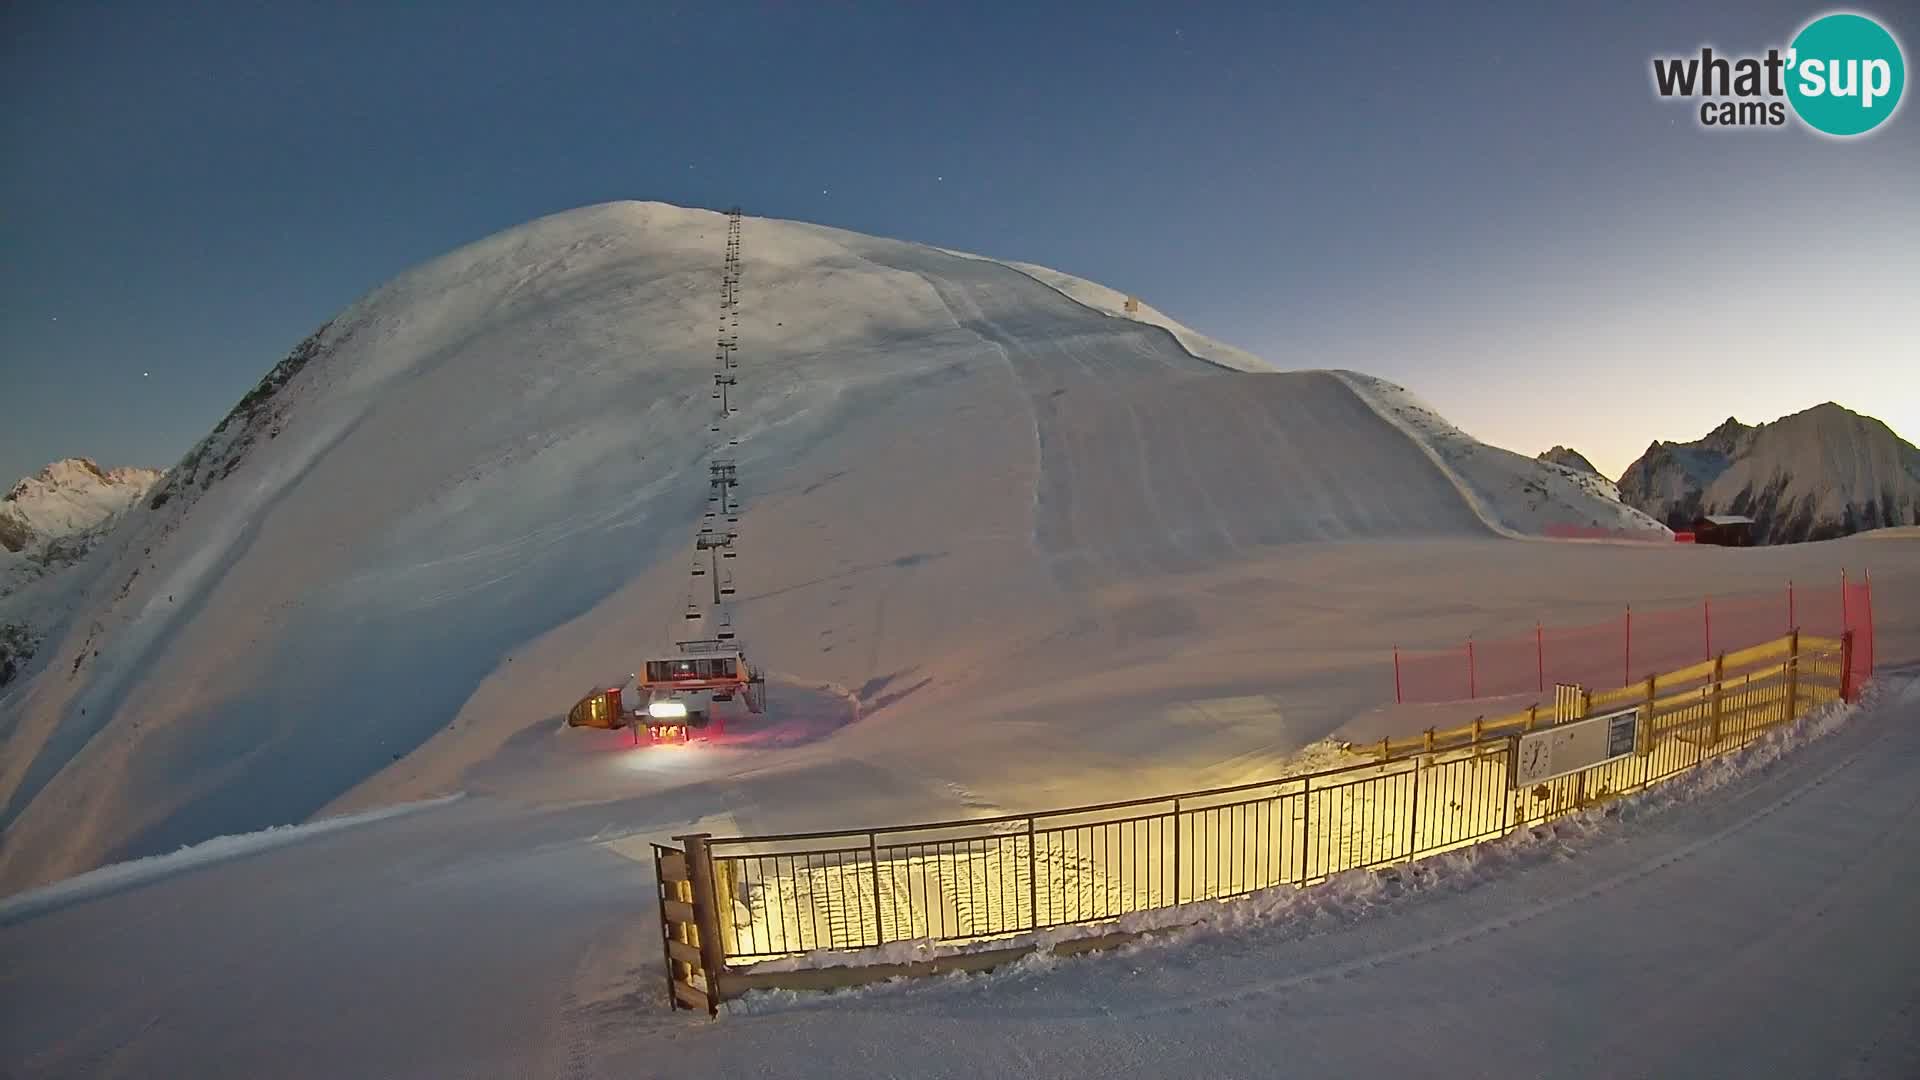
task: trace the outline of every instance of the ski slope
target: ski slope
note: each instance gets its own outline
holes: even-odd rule
[[[656,204],[615,203],[555,215],[483,240],[410,271],[351,306],[297,347],[110,537],[94,586],[56,621],[30,675],[0,698],[0,887],[14,889],[218,836],[461,789],[468,771],[553,721],[587,686],[669,644],[684,595],[687,544],[702,509],[724,216]],[[1316,543],[1486,539],[1489,521],[1421,444],[1325,372],[1261,372],[1162,316],[1142,322],[1101,311],[1102,289],[1063,276],[817,226],[749,218],[744,229],[737,453],[745,486],[737,612],[755,659],[792,686],[838,694],[867,719],[920,717],[905,743],[948,730],[944,707],[1022,689],[995,673],[1045,642],[1099,695],[1211,633],[1209,614],[1186,600],[1120,599],[1121,593]],[[1152,724],[1154,714],[1129,708],[1122,723]],[[1294,608],[1269,596],[1270,621]]]
[[[718,1023],[666,1013],[649,868],[630,858],[642,831],[671,832],[679,823],[618,805],[523,812],[475,798],[359,825],[13,920],[0,919],[7,1010],[0,1011],[0,1049],[19,1076],[763,1075],[772,1077],[1217,1075],[1835,1076],[1908,1077],[1920,1063],[1914,1016],[1920,944],[1907,918],[1920,876],[1920,681],[1911,670],[1887,677],[1874,703],[1840,724],[1807,722],[1799,738],[1733,755],[1729,768],[1634,801],[1623,815],[1564,821],[1553,831],[1390,877],[1347,876],[1287,903],[1224,909],[1217,928],[1122,953],[1024,965],[995,975],[879,987],[837,996],[772,994],[748,1000]],[[683,805],[690,814],[710,807],[718,792]]]

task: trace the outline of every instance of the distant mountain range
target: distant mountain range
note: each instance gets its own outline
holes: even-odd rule
[[[1585,457],[1573,449],[1557,445],[1547,451],[1537,455],[1537,460],[1547,463],[1561,466],[1580,472],[1600,476],[1599,470]]]
[[[1767,424],[1747,425],[1732,417],[1700,439],[1689,442],[1656,442],[1622,474],[1618,485],[1623,501],[1674,528],[1683,530],[1700,514],[1742,515],[1755,520],[1755,542],[1775,544],[1827,539],[1886,526],[1920,524],[1920,451],[1878,420],[1827,402]],[[1560,454],[1579,455],[1558,447],[1540,457]]]
[[[0,686],[7,685],[37,646],[45,628],[33,613],[41,607],[39,594],[57,590],[62,572],[81,561],[127,510],[165,475],[160,470],[132,467],[104,469],[88,458],[58,460],[15,484],[0,501]]]

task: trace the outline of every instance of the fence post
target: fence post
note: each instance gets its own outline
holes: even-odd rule
[[[1789,649],[1786,682],[1787,714],[1786,719],[1789,723],[1797,719],[1798,711],[1797,689],[1800,652],[1799,642],[1800,634],[1797,627],[1789,633]]]
[[[1302,793],[1300,856],[1300,876],[1298,884],[1303,888],[1308,880],[1308,857],[1310,845],[1309,835],[1310,833],[1311,775],[1303,780]]]
[[[1858,692],[1853,683],[1852,661],[1854,636],[1852,629],[1846,629],[1842,635],[1840,693],[1842,701],[1850,703],[1856,701]]]
[[[1536,728],[1538,704],[1534,703],[1528,707],[1527,716],[1523,730],[1526,732],[1531,732]]]
[[[1544,692],[1544,661],[1543,630],[1541,624],[1537,619],[1536,626],[1536,655],[1537,677],[1537,692]]]
[[[1509,736],[1504,740],[1507,759],[1507,769],[1502,801],[1502,812],[1501,835],[1506,835],[1513,826],[1512,819],[1512,807],[1518,792],[1513,782],[1514,770],[1517,764],[1516,751],[1519,741],[1519,736]],[[1531,729],[1532,710],[1530,710],[1528,731]]]
[[[674,837],[684,845],[687,861],[702,963],[710,1014],[716,1016],[721,999],[719,976],[725,968],[725,954],[719,930],[718,912],[714,900],[713,866],[708,843],[711,834],[704,833]]]
[[[1654,707],[1656,699],[1656,676],[1650,674],[1645,681],[1644,716],[1640,725],[1637,740],[1636,752],[1644,755],[1650,753],[1652,748],[1652,732],[1654,721]],[[1583,715],[1591,711],[1590,691],[1589,693]]]
[[[1412,769],[1412,782],[1409,830],[1409,846],[1406,860],[1410,865],[1414,860],[1414,854],[1417,848],[1417,833],[1419,789],[1419,777],[1423,767],[1424,758],[1417,758]],[[1430,727],[1428,734],[1430,751],[1432,742],[1432,730]]]
[[[1036,835],[1034,821],[1030,816],[1027,820],[1027,831],[1029,862],[1029,896],[1031,920],[1031,928],[1037,930],[1039,926],[1039,915],[1037,901],[1037,872]]]
[[[1725,654],[1721,653],[1714,658],[1712,673],[1710,742],[1717,746],[1721,736],[1721,727],[1723,712],[1722,678],[1723,680]]]
[[[1176,906],[1180,905],[1182,894],[1181,863],[1181,812],[1180,799],[1176,797],[1173,801],[1173,832],[1174,856],[1173,865],[1175,881],[1174,901]]]
[[[1788,614],[1789,614],[1788,629],[1790,633],[1797,629],[1797,616],[1795,604],[1795,592],[1793,580],[1791,578],[1787,584]]]
[[[1703,612],[1705,631],[1705,651],[1703,655],[1712,658],[1715,654],[1712,647],[1711,626],[1710,597],[1703,597]]]
[[[881,895],[878,868],[877,841],[876,833],[869,832],[869,852],[876,935],[876,946],[885,942],[884,931],[881,915]]]
[[[1477,698],[1477,678],[1476,673],[1473,641],[1470,637],[1467,641],[1467,654],[1469,673],[1469,681],[1470,699]]]
[[[1623,664],[1623,686],[1632,684],[1631,667],[1631,607],[1629,603],[1626,607],[1625,620],[1625,640]]]
[[[1402,704],[1403,700],[1400,656],[1396,643],[1393,647],[1394,678],[1396,697],[1396,704]]]
[[[1875,630],[1873,617],[1871,580],[1870,571],[1863,570],[1865,585],[1863,598],[1865,607],[1864,620],[1866,653],[1864,667],[1865,674],[1870,678],[1874,672],[1876,647],[1875,642]]]

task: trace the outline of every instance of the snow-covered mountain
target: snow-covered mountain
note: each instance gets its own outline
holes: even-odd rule
[[[117,522],[163,475],[159,470],[131,467],[104,469],[87,458],[60,459],[14,485],[0,501],[0,687],[6,686],[27,664],[50,622],[55,621],[75,568]]]
[[[1087,678],[1174,660],[1159,638],[1205,622],[1178,605],[1125,607],[1127,589],[1239,565],[1293,545],[1360,539],[1491,539],[1569,522],[1661,528],[1555,467],[1476,442],[1397,387],[1355,372],[1276,371],[1113,291],[1062,273],[800,223],[748,218],[743,226],[737,410],[718,433],[712,398],[726,217],[712,212],[628,201],[562,213],[492,236],[408,272],[352,305],[294,349],[116,530],[96,575],[27,677],[0,700],[1,884],[16,886],[226,833],[302,820],[378,776],[402,793],[426,789],[556,717],[588,684],[687,634],[688,565],[720,439],[743,475],[736,617],[759,665],[808,687],[885,687],[890,721],[942,703],[985,701],[1047,641],[1049,669]],[[901,740],[924,748],[954,725]]]
[[[1599,472],[1590,461],[1577,451],[1567,447],[1557,445],[1537,456],[1537,460],[1547,463],[1563,466],[1578,471],[1599,476]]]
[[[1887,526],[1920,524],[1920,452],[1881,422],[1830,402],[1753,427],[1731,418],[1700,439],[1686,443],[1656,442],[1624,472],[1619,486],[1626,501],[1675,527],[1683,527],[1700,513],[1720,513],[1753,517],[1760,543],[1784,543],[1824,539]]]
[[[135,502],[163,475],[160,470],[132,467],[105,469],[87,458],[71,458],[57,461],[16,483],[0,501],[0,548],[12,553],[27,554],[54,541],[72,538],[97,529]]]

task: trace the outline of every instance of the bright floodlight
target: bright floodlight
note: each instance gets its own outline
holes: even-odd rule
[[[688,712],[684,703],[673,701],[656,701],[649,704],[648,708],[649,716],[658,719],[680,719],[686,717]]]

